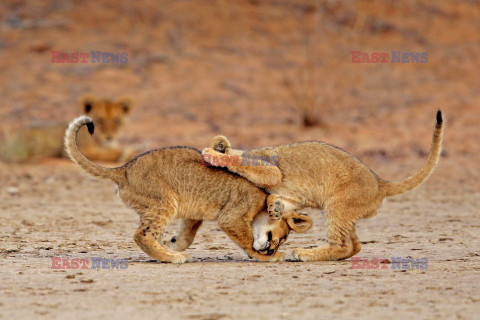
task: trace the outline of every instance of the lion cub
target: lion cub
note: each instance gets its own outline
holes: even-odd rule
[[[359,219],[375,216],[384,198],[404,193],[415,188],[425,181],[433,171],[440,158],[444,124],[441,112],[438,110],[431,149],[426,163],[416,174],[403,180],[392,182],[381,179],[362,162],[348,153],[336,147],[320,142],[305,142],[288,145],[255,149],[245,151],[231,149],[229,141],[224,136],[218,136],[212,139],[213,148],[203,149],[204,160],[215,166],[225,167],[230,171],[238,174],[270,193],[267,199],[268,211],[271,218],[278,219],[285,210],[295,210],[307,207],[324,209],[328,226],[328,245],[313,249],[295,249],[294,254],[295,258],[304,261],[337,260],[351,257],[361,251],[361,245],[355,230],[356,223]]]
[[[182,227],[178,235],[170,241],[176,250],[184,250],[193,242],[195,235],[203,220],[218,220],[219,227],[250,256],[261,261],[274,261],[283,260],[284,254],[276,250],[285,241],[290,231],[305,232],[312,226],[312,220],[307,216],[291,212],[274,223],[270,223],[265,208],[266,193],[242,177],[233,175],[222,169],[209,167],[203,161],[200,151],[186,147],[174,147],[154,150],[136,157],[125,165],[115,168],[106,168],[89,161],[78,148],[76,137],[77,133],[85,124],[92,135],[95,128],[90,118],[82,116],[72,122],[66,132],[65,139],[66,150],[71,159],[92,176],[112,181],[118,185],[119,195],[125,204],[136,210],[140,217],[140,225],[134,236],[134,240],[141,249],[151,257],[164,262],[183,263],[189,259],[188,255],[174,251],[162,244],[163,231],[169,221],[175,218],[183,219]],[[252,226],[257,230],[269,230],[269,245],[258,247],[262,254],[254,250],[254,241]]]
[[[79,101],[81,113],[90,116],[98,126],[98,134],[90,136],[85,128],[79,132],[79,146],[83,153],[92,160],[116,162],[128,161],[135,155],[135,151],[131,149],[123,149],[118,142],[118,135],[133,106],[132,101],[128,98],[124,98],[113,101],[106,99],[98,99],[91,96],[85,96]],[[63,139],[67,124],[45,123],[38,125],[33,125],[14,132],[5,132],[0,147],[0,159],[11,162],[37,161],[49,157],[62,157],[64,149]]]

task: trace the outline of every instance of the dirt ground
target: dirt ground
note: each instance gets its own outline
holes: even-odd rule
[[[189,252],[194,262],[181,265],[160,264],[149,259],[131,239],[138,222],[136,214],[121,203],[110,184],[87,177],[65,159],[34,166],[2,166],[2,187],[0,191],[0,209],[2,213],[0,270],[1,278],[0,314],[4,319],[43,318],[97,318],[226,319],[289,319],[294,318],[317,319],[360,319],[410,317],[420,319],[474,319],[478,313],[480,304],[479,269],[480,224],[478,219],[479,189],[451,188],[441,177],[448,169],[448,164],[440,165],[434,177],[415,192],[388,200],[377,217],[361,222],[357,230],[364,246],[358,257],[367,259],[428,258],[428,269],[401,270],[383,269],[352,269],[352,261],[304,263],[289,261],[278,263],[259,263],[251,260],[211,222],[203,226]],[[128,268],[115,270],[53,270],[51,257],[74,259],[97,257],[108,259],[128,259]],[[314,229],[302,235],[293,234],[284,247],[290,260],[292,248],[322,245],[325,233],[324,221],[321,212],[313,211]]]
[[[106,98],[129,94],[137,102],[121,142],[145,149],[173,145],[206,146],[211,137],[220,133],[227,135],[236,147],[253,147],[307,140],[321,140],[340,146],[360,158],[380,176],[391,181],[413,174],[426,160],[437,109],[442,108],[446,119],[444,150],[440,163],[432,177],[414,192],[387,200],[376,217],[361,222],[357,228],[362,244],[361,259],[428,259],[428,269],[399,270],[389,263],[385,269],[354,269],[352,261],[304,263],[294,261],[291,252],[295,247],[317,247],[325,241],[325,222],[321,211],[309,210],[315,227],[304,235],[292,234],[282,249],[287,253],[287,261],[279,263],[259,263],[249,259],[212,221],[203,225],[190,250],[193,262],[181,265],[162,264],[152,260],[137,247],[132,238],[139,218],[121,203],[112,184],[92,179],[66,159],[48,159],[34,164],[0,163],[0,319],[97,319],[101,318],[162,319],[476,319],[480,313],[480,160],[480,96],[478,71],[480,67],[480,6],[474,1],[451,2],[447,1],[234,1],[146,1],[139,7],[127,1],[4,1],[0,2],[0,129],[12,130],[32,122],[69,121],[79,112],[74,101],[86,91]],[[52,50],[69,52],[99,50],[130,53],[126,65],[50,64]],[[429,52],[429,61],[424,64],[351,64],[351,50],[370,52]],[[127,259],[127,269],[52,269],[52,256],[64,259]],[[312,102],[314,117],[320,120],[319,126],[302,127],[302,103]],[[165,239],[174,232],[175,224],[168,228]]]

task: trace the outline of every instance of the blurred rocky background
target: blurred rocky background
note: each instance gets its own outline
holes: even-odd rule
[[[29,1],[7,0],[0,3],[0,114],[4,130],[41,122],[68,121],[80,113],[76,102],[84,92],[108,98],[129,95],[137,102],[123,139],[124,144],[142,144],[145,149],[173,145],[188,145],[203,148],[214,134],[225,133],[236,147],[252,147],[315,139],[335,144],[358,156],[387,179],[400,178],[420,166],[428,151],[436,109],[442,108],[447,122],[443,163],[453,170],[444,170],[445,180],[463,183],[478,174],[480,103],[479,77],[480,63],[480,7],[478,1],[441,1],[415,0],[402,2],[390,0],[352,1],[296,1],[292,0],[242,1],[145,1],[141,3],[109,0],[90,1],[48,0]],[[428,63],[352,63],[352,51],[428,53]],[[98,51],[128,54],[128,63],[52,63],[52,50],[69,53]]]

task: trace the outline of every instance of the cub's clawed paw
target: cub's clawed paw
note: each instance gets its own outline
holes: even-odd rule
[[[218,135],[220,136],[215,136],[210,142],[210,147],[214,149],[216,151],[222,153],[226,153],[227,149],[228,149],[231,147],[230,143],[226,137],[224,136]]]
[[[169,262],[174,263],[175,263],[179,264],[184,263],[190,260],[191,260],[190,255],[183,253],[174,253],[176,254],[172,254],[172,255]]]
[[[269,215],[270,218],[274,220],[279,220],[282,216],[284,209],[284,205],[282,199],[278,196],[270,195],[267,199],[267,211]]]
[[[286,253],[277,251],[277,252],[271,255],[258,255],[255,257],[258,261],[265,262],[273,262],[284,261],[285,259],[285,254]]]
[[[314,261],[313,257],[314,258],[309,249],[295,248],[297,249],[294,249],[293,255],[296,260],[306,262],[310,261]]]
[[[283,203],[279,200],[274,203],[270,204],[267,209],[269,216],[271,219],[278,220],[281,218],[284,208],[284,207]]]

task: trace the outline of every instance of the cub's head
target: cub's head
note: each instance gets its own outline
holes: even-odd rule
[[[98,99],[91,96],[83,96],[80,101],[81,112],[84,114],[89,116],[94,122],[96,129],[94,137],[103,145],[109,145],[116,142],[120,129],[123,125],[133,106],[131,99],[127,98],[122,98],[114,101],[107,99]]]
[[[298,233],[304,233],[312,227],[313,223],[312,219],[305,214],[300,214],[293,211],[290,211],[283,214],[280,220],[271,220],[266,212],[258,214],[253,223],[253,231],[254,241],[253,248],[257,251],[263,254],[270,255],[276,252],[280,245],[282,245],[287,239],[289,234],[292,230]]]

